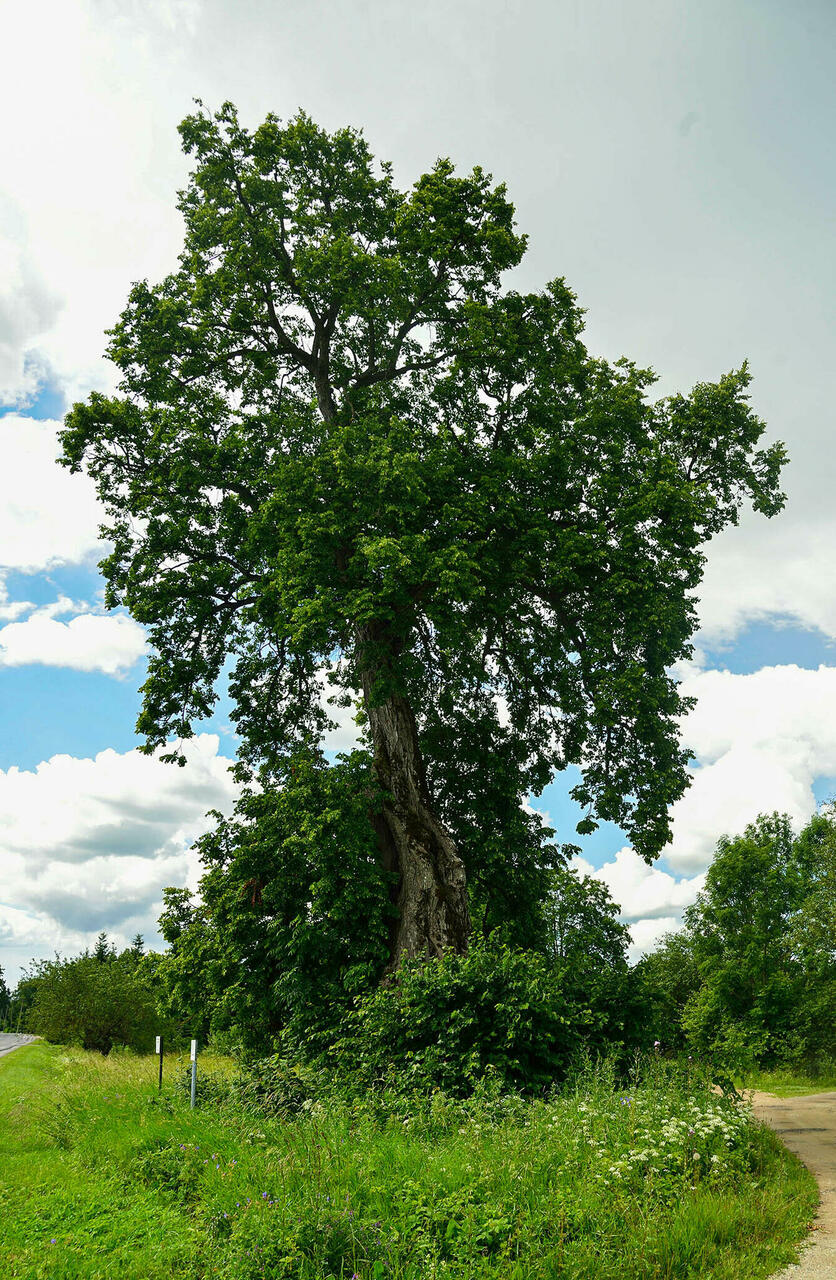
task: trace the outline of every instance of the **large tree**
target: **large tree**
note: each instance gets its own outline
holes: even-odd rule
[[[470,925],[464,866],[454,835],[456,791],[479,791],[479,770],[497,760],[513,777],[503,790],[515,803],[572,762],[583,770],[573,794],[587,809],[584,831],[601,818],[622,823],[640,854],[652,859],[669,839],[667,809],[688,783],[676,722],[685,705],[667,668],[688,653],[704,541],[735,520],[745,497],[767,516],[780,510],[781,445],[757,449],[764,428],[747,403],[748,368],[658,402],[648,400],[652,371],[590,357],[581,342],[582,312],[561,278],[528,295],[502,288],[502,274],[519,263],[525,248],[505,192],[479,168],[462,177],[445,158],[404,193],[353,128],[329,134],[301,113],[285,125],[272,115],[250,134],[229,103],[214,115],[200,107],[179,128],[194,169],[179,202],[186,237],[179,267],[159,284],[136,283],[107,350],[122,375],[119,396],[93,395],[66,417],[65,463],[92,474],[108,513],[107,604],[126,606],[148,628],[153,648],[138,727],[150,751],[164,744],[171,759],[215,701],[218,677],[231,657],[230,690],[241,740],[240,767],[280,780],[299,751],[316,752],[327,722],[322,683],[330,675],[336,697],[357,701],[370,738],[384,808],[372,813],[382,870],[396,874],[398,918],[390,958],[465,949]]]

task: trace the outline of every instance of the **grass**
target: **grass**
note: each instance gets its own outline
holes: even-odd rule
[[[824,1092],[836,1091],[836,1069],[813,1074],[789,1067],[779,1067],[768,1070],[756,1070],[748,1073],[737,1087],[744,1089],[752,1089],[772,1093],[781,1098],[803,1096]]]
[[[175,1276],[191,1280],[434,1280],[582,1280],[761,1280],[797,1256],[794,1246],[807,1232],[818,1199],[812,1177],[751,1116],[695,1081],[669,1075],[661,1068],[626,1094],[600,1072],[553,1100],[532,1103],[488,1093],[462,1105],[437,1095],[410,1103],[314,1102],[293,1117],[269,1116],[224,1097],[232,1063],[204,1056],[200,1070],[214,1078],[216,1100],[190,1112],[186,1091],[171,1084],[157,1097],[154,1059],[112,1054],[109,1058],[37,1043],[0,1059],[0,1275],[35,1280],[153,1280]],[[185,1062],[166,1059],[167,1078],[185,1071]]]

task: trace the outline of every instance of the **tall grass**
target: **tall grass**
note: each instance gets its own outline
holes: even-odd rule
[[[589,1069],[556,1097],[533,1102],[486,1087],[465,1103],[442,1096],[308,1099],[296,1115],[266,1114],[231,1086],[232,1063],[203,1058],[204,1103],[190,1112],[183,1063],[167,1058],[167,1087],[157,1096],[154,1059],[93,1055],[35,1045],[0,1062],[0,1170],[4,1199],[0,1235],[0,1274],[18,1277],[95,1278],[217,1277],[221,1280],[434,1280],[543,1280],[554,1277],[630,1280],[760,1280],[794,1257],[793,1246],[805,1233],[817,1200],[811,1177],[745,1109],[713,1093],[703,1080],[652,1062],[625,1091],[606,1069]]]
[[[820,1063],[803,1067],[787,1065],[772,1068],[754,1069],[739,1079],[738,1087],[742,1089],[753,1089],[773,1093],[780,1097],[793,1097],[825,1092],[836,1091],[836,1062],[827,1060]]]

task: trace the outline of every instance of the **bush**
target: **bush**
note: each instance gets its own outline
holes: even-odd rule
[[[292,1116],[308,1109],[321,1095],[326,1086],[319,1072],[312,1068],[293,1062],[278,1054],[267,1058],[250,1062],[242,1074],[234,1079],[233,1088],[239,1099],[271,1114]]]
[[[338,1070],[368,1084],[377,1083],[405,1091],[439,1088],[456,1097],[468,1094],[489,1073],[500,1088],[534,1093],[563,1078],[591,1023],[590,1011],[569,1000],[562,980],[544,956],[489,942],[475,944],[466,956],[447,955],[437,960],[404,962],[392,983],[358,1000],[354,1009],[343,1021],[341,1035],[329,1057]]]
[[[155,1033],[159,1028],[153,996],[138,974],[135,962],[121,958],[99,960],[93,955],[86,954],[72,960],[56,960],[42,963],[38,968],[34,997],[27,1019],[27,1028],[52,1042],[77,1045],[106,1054],[115,1046],[126,1046],[143,1052],[153,1047]]]

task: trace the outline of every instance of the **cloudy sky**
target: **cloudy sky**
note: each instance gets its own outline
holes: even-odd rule
[[[465,170],[478,163],[506,182],[531,249],[509,283],[525,290],[563,274],[587,310],[587,345],[610,359],[625,354],[659,373],[658,394],[687,389],[751,360],[753,407],[790,451],[787,510],[771,522],[749,516],[710,546],[695,660],[678,674],[698,702],[683,731],[695,758],[693,786],[674,811],[674,842],[653,870],[638,861],[614,826],[584,840],[584,865],[606,880],[632,926],[636,953],[674,925],[698,889],[719,835],[738,830],[760,811],[785,810],[798,825],[836,788],[836,463],[833,450],[834,212],[832,49],[836,40],[836,9],[829,0],[632,0],[305,0],[1,0],[5,55],[0,96],[0,401],[0,963],[12,979],[30,956],[81,948],[103,927],[122,940],[140,930],[153,942],[161,889],[196,875],[189,849],[209,807],[229,808],[235,795],[226,768],[234,749],[224,707],[205,727],[183,771],[139,756],[133,731],[145,658],[142,628],[102,609],[96,501],[86,480],[55,467],[55,432],[69,403],[115,381],[100,352],[133,280],[160,277],[173,267],[182,234],[174,196],[187,173],[175,127],[198,96],[211,108],[230,98],[251,127],[272,110],[285,118],[301,107],[327,128],[358,125],[404,187],[444,154]],[[566,777],[535,800],[566,840],[574,837]]]

